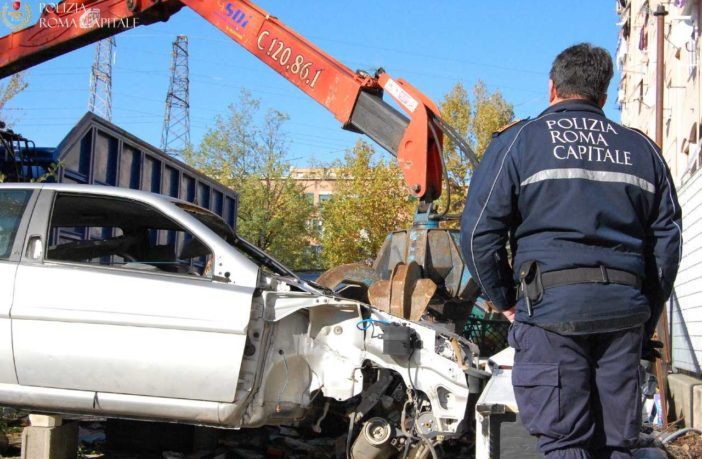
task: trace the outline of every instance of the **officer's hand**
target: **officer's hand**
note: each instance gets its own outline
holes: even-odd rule
[[[507,319],[510,323],[514,321],[515,315],[515,308],[514,306],[508,310],[502,311],[503,314]]]
[[[658,349],[662,349],[664,344],[660,341],[649,339],[644,339],[642,345],[642,350],[641,359],[653,362],[658,358],[658,359],[662,358],[660,353]]]

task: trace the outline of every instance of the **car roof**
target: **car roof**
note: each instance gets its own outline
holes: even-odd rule
[[[0,183],[0,189],[29,189],[36,190],[40,189],[65,192],[93,194],[127,198],[154,203],[181,203],[193,206],[200,207],[195,204],[179,199],[145,191],[119,187],[103,185],[70,184],[60,183],[27,183],[11,182],[9,183]]]

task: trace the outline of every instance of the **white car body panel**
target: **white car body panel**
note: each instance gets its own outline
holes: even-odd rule
[[[21,265],[18,271],[13,312],[14,351],[19,384],[27,385],[151,396],[233,402],[241,356],[240,352],[228,353],[226,349],[244,349],[252,290],[233,286],[213,286],[212,281],[138,272],[125,274],[118,269],[54,265]],[[35,285],[39,285],[51,295],[36,295]]]
[[[222,406],[231,406],[233,405],[214,402],[119,394],[99,393],[84,391],[25,386],[14,384],[0,384],[0,400],[11,401],[14,406],[51,412],[66,413],[91,413],[97,415],[107,415],[115,417],[182,422],[204,425],[221,426],[219,411]]]
[[[17,268],[17,263],[9,261],[0,261],[0,384],[5,383],[17,383],[13,358],[12,343],[12,333],[10,317],[10,311],[14,290],[14,281]]]

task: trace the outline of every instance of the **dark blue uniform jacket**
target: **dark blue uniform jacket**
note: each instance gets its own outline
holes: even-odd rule
[[[461,226],[462,248],[466,263],[485,294],[499,310],[514,306],[518,269],[525,261],[537,261],[542,272],[581,267],[607,267],[633,273],[645,279],[642,290],[619,284],[594,283],[558,286],[546,290],[542,301],[533,306],[533,315],[529,318],[523,298],[516,303],[517,320],[536,324],[563,334],[575,334],[619,330],[646,323],[646,333],[652,333],[665,301],[670,295],[681,256],[681,213],[670,173],[657,146],[643,134],[608,120],[600,108],[583,100],[569,100],[551,106],[537,118],[522,121],[494,137],[472,179]],[[506,246],[508,241],[514,258],[511,264]]]

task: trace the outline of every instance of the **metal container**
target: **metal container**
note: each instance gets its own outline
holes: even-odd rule
[[[59,165],[55,179],[48,180],[63,183],[108,185],[148,191],[188,201],[208,209],[222,217],[235,230],[238,207],[238,194],[228,188],[108,121],[88,111],[54,150],[30,146],[24,147],[33,151],[14,151],[19,164],[27,164],[24,158],[31,158],[31,164],[19,168],[25,176],[15,179],[25,181],[42,175],[53,162]]]

